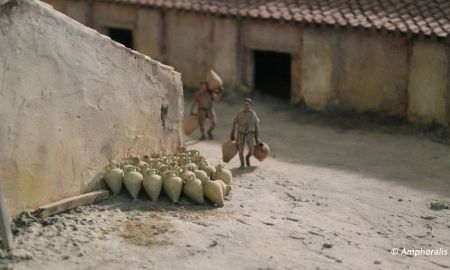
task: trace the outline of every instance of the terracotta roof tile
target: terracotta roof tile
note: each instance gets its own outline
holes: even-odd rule
[[[406,32],[446,38],[450,36],[450,0],[96,0],[98,1],[137,4],[150,7],[191,11],[209,14],[258,18],[269,20],[290,21],[345,26],[384,29],[390,31]]]

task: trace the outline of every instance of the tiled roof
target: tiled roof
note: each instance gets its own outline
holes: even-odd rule
[[[345,26],[367,28],[407,33],[420,34],[427,36],[435,36],[443,38],[450,36],[450,0],[101,0],[103,1],[125,3],[160,8],[182,10],[224,16],[257,18],[282,21]]]

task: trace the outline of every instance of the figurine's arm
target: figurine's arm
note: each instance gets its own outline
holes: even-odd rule
[[[258,145],[260,143],[259,138],[259,121],[260,120],[256,121],[255,128],[255,136],[256,144]]]
[[[230,140],[233,140],[231,141],[235,140],[235,131],[237,123],[237,119],[238,117],[236,116],[233,122],[232,127],[230,138]]]
[[[223,95],[224,91],[224,89],[222,85],[221,87],[219,87],[217,96],[217,100],[220,100]]]
[[[222,86],[217,89],[217,90],[213,92],[212,96],[213,102],[216,102],[220,100],[224,92],[223,86]]]

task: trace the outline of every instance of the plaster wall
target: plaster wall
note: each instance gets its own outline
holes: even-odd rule
[[[149,56],[153,59],[160,61],[164,60],[164,57],[162,49],[162,43],[163,35],[162,31],[163,18],[162,13],[156,10],[146,9],[139,9],[137,12],[137,20],[135,32],[135,49],[141,53]]]
[[[77,21],[83,24],[87,25],[90,23],[89,20],[89,8],[90,8],[87,1],[67,1],[66,4],[65,11],[64,13],[68,16]]]
[[[138,9],[137,7],[129,5],[120,5],[112,3],[97,2],[93,7],[92,15],[93,21],[93,28],[98,30],[101,33],[106,34],[109,27],[129,29],[130,30],[135,31],[137,27]],[[133,31],[133,43],[136,44],[136,35]]]
[[[270,22],[251,20],[244,20],[243,25],[242,25],[244,53],[242,61],[245,61],[243,80],[242,83],[250,89],[253,88],[253,71],[254,67],[253,56],[253,51],[256,50],[270,51],[291,54],[291,99],[293,103],[298,102],[301,98],[301,59],[302,37],[302,30],[299,26]]]
[[[301,82],[301,94],[307,106],[318,110],[326,108],[332,96],[332,79],[334,67],[333,64],[333,44],[332,40],[333,36],[331,33],[314,29],[305,29],[303,33],[303,48],[301,57],[302,61]]]
[[[371,111],[402,117],[408,117],[409,121],[424,123],[437,122],[448,126],[450,101],[450,75],[448,45],[435,41],[419,41],[415,39],[413,47],[403,36],[385,35],[378,32],[371,33],[354,30],[336,30],[328,28],[305,27],[269,21],[247,19],[237,20],[171,10],[164,11],[109,3],[97,3],[94,12],[97,23],[96,28],[102,31],[104,25],[128,28],[134,31],[136,49],[155,58],[174,66],[181,71],[185,85],[196,85],[203,80],[208,69],[212,67],[221,75],[227,88],[237,87],[250,95],[253,85],[253,50],[264,50],[291,54],[292,86],[291,103],[305,102],[307,106],[320,110],[331,106],[362,112]],[[49,0],[58,10],[70,12],[71,6],[64,3],[83,3],[78,1],[62,0]],[[71,17],[82,18],[85,11],[81,11]]]
[[[213,62],[212,46],[214,39],[214,29],[211,17],[187,13],[181,13],[174,11],[167,12],[167,38],[166,42],[167,46],[167,63],[173,66],[182,73],[182,77],[184,85],[198,85],[199,81],[204,81],[208,70],[212,66]]]
[[[73,2],[72,1],[60,0],[45,0],[45,2],[52,6],[54,9],[58,11],[63,13],[67,13],[67,5],[69,5]]]
[[[214,35],[212,49],[213,60],[212,67],[221,77],[224,82],[225,89],[234,88],[238,85],[237,72],[236,70],[238,65],[237,62],[242,60],[237,58],[237,22],[233,19],[213,18]]]
[[[447,46],[433,42],[419,41],[414,43],[412,51],[409,79],[409,98],[408,119],[412,122],[423,124],[430,124],[434,122],[448,126],[448,110],[447,103],[449,92],[449,50]]]
[[[133,51],[55,11],[44,3],[32,0],[25,0],[12,8],[0,9],[0,76],[0,172],[3,182],[7,206],[12,215],[50,202],[96,189],[100,186],[104,168],[111,160],[118,159],[130,154],[140,155],[153,152],[174,152],[183,142],[182,126],[183,112],[183,100],[181,76],[171,68]]]
[[[406,116],[407,106],[408,54],[406,39],[401,37],[389,37],[383,36],[378,33],[344,32],[340,36],[339,49],[341,56],[341,62],[339,70],[338,98],[340,106],[350,109],[355,109],[360,112],[369,111],[385,113],[389,115]]]

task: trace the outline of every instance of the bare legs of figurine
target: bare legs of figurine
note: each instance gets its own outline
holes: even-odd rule
[[[205,118],[204,114],[199,113],[198,120],[200,128],[201,134],[200,140],[205,140],[206,138],[204,124],[205,126]]]
[[[245,164],[244,163],[244,145],[238,145],[238,149],[240,161],[240,167],[241,169],[244,168]]]
[[[211,125],[209,129],[208,130],[208,138],[210,139],[214,139],[214,137],[212,133],[212,132],[215,128],[217,125],[217,120],[215,116],[216,115],[211,115],[209,119],[210,119],[210,123]]]
[[[255,147],[251,141],[252,140],[247,140],[245,136],[242,141],[243,142],[239,142],[238,147],[239,156],[241,165],[240,168],[244,168],[245,164],[247,167],[250,167],[251,166],[250,159],[252,155],[253,155],[255,151]],[[247,141],[248,152],[246,156],[245,157],[245,163],[244,162],[244,156],[245,144]]]
[[[247,155],[246,156],[246,163],[247,167],[250,167],[251,165],[250,161],[250,157],[254,154],[255,149],[254,146],[250,146],[249,144],[248,148],[249,146],[249,151]]]
[[[210,121],[210,127],[207,132],[209,140],[210,139],[214,139],[212,132],[215,128],[217,125],[217,120],[215,116],[216,115],[213,115],[208,117]],[[200,140],[204,140],[206,139],[205,128],[205,123],[206,117],[203,115],[199,115],[199,117],[198,119],[201,133],[201,137]]]

